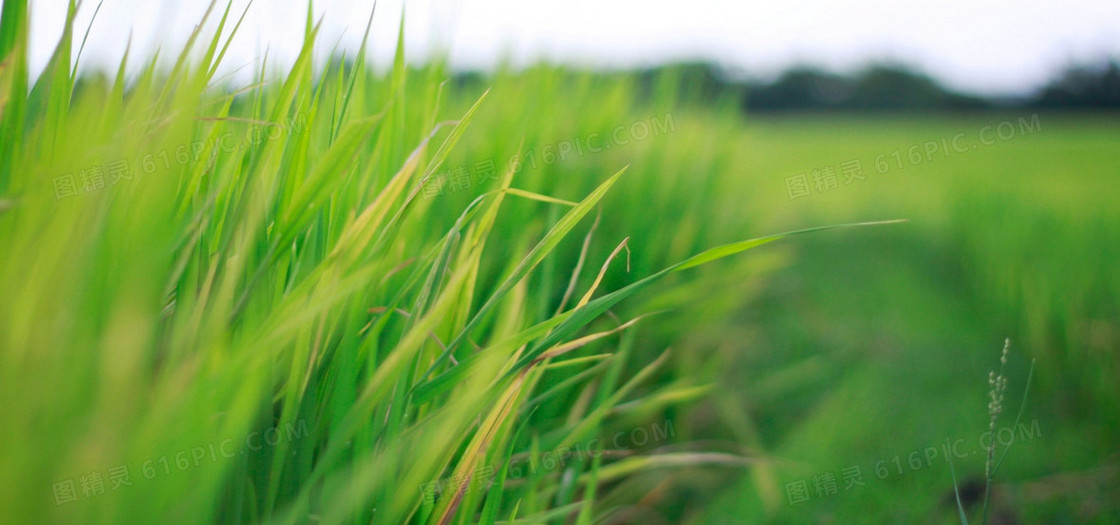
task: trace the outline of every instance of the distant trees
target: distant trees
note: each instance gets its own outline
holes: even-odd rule
[[[658,80],[668,77],[679,78],[683,96],[688,99],[710,102],[735,97],[742,109],[750,112],[839,111],[944,110],[972,110],[992,107],[993,103],[982,98],[953,92],[926,75],[903,65],[893,64],[873,64],[853,75],[846,76],[807,66],[797,66],[787,70],[771,82],[738,79],[712,64],[701,62],[687,62],[640,70],[635,74],[643,92],[652,93]]]
[[[1035,107],[1051,109],[1120,109],[1120,64],[1113,60],[1103,65],[1075,65],[1070,67],[1057,79],[1052,82],[1042,90],[1033,102]]]
[[[798,67],[787,71],[771,84],[748,84],[744,108],[750,111],[833,110],[954,110],[986,108],[991,104],[981,98],[952,92],[928,76],[901,65],[875,64],[851,76],[843,76],[807,67]]]
[[[672,91],[672,96],[688,101],[736,106],[748,112],[757,112],[968,111],[1021,108],[1063,110],[1120,110],[1120,65],[1115,60],[1095,65],[1071,65],[1032,96],[1016,99],[997,99],[957,92],[944,86],[933,78],[904,64],[890,63],[875,63],[847,76],[808,66],[794,66],[771,81],[745,80],[711,63],[703,62],[683,62],[630,71],[596,72],[577,69],[564,69],[575,77],[626,77],[632,79],[643,97],[664,96],[666,88]],[[486,84],[486,75],[478,72],[460,72],[454,80],[461,84]]]
[[[851,76],[843,76],[808,67],[796,67],[788,70],[771,83],[748,83],[743,107],[749,111],[910,110],[977,110],[991,108],[1024,107],[1041,109],[1098,110],[1120,109],[1120,65],[1115,60],[1096,65],[1072,65],[1032,97],[1016,101],[994,100],[956,92],[944,87],[928,76],[902,65],[886,64],[873,65]]]

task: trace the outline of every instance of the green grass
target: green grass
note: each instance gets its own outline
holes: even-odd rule
[[[1039,419],[1042,436],[1014,449],[994,491],[995,511],[1010,507],[1035,519],[1085,521],[1085,503],[1051,487],[1055,473],[1086,473],[1111,452],[1116,423],[1093,418],[1117,411],[1117,249],[1116,126],[1106,119],[1043,117],[1038,131],[878,174],[876,157],[964,132],[973,143],[984,126],[1023,117],[743,119],[731,101],[699,102],[685,80],[667,74],[648,87],[629,75],[592,75],[550,66],[498,71],[482,83],[451,82],[442,63],[407,68],[401,45],[391,69],[379,74],[359,56],[314,64],[315,20],[308,20],[303,54],[282,73],[260,64],[252,86],[227,86],[213,74],[241,14],[214,7],[209,25],[168,70],[149,57],[139,76],[73,76],[69,30],[41,78],[27,78],[25,3],[5,0],[0,33],[0,144],[0,415],[0,522],[7,523],[528,523],[731,522],[828,520],[923,521],[954,517],[939,502],[952,483],[939,464],[801,505],[786,505],[785,482],[891,457],[985,429],[983,382],[994,342],[1008,335],[1039,364],[1025,420]],[[790,201],[785,178],[861,158],[867,179]],[[736,257],[726,257],[812,226],[899,218],[909,223],[818,233]],[[984,467],[967,460],[955,466],[965,477]],[[1115,488],[1087,483],[1095,502]],[[1010,367],[1012,398],[1026,370]],[[462,488],[432,491],[440,479]]]
[[[758,202],[760,219],[777,228],[791,219],[833,221],[874,212],[911,218],[905,229],[868,232],[857,239],[807,238],[795,245],[792,267],[771,279],[755,308],[744,309],[742,322],[762,327],[726,374],[743,388],[744,404],[758,419],[769,451],[776,459],[777,500],[768,510],[756,479],[722,492],[708,513],[710,523],[840,521],[960,523],[953,505],[946,505],[953,484],[943,455],[915,470],[907,466],[907,455],[950,439],[964,438],[973,449],[986,428],[986,372],[999,365],[992,351],[1009,334],[1013,336],[1009,399],[1018,400],[1031,358],[1039,359],[1024,420],[1039,422],[1040,436],[1015,445],[993,489],[995,509],[1028,522],[1112,522],[1118,511],[1113,503],[1116,422],[1103,414],[1115,413],[1116,393],[1110,386],[1116,365],[1116,268],[1110,262],[1116,243],[1117,204],[1115,194],[1103,190],[1115,179],[1120,131],[1109,119],[1042,114],[1040,131],[998,144],[919,164],[794,201],[783,198],[785,176],[860,157],[868,166],[877,155],[963,132],[974,135],[985,126],[1022,115],[944,119],[812,119],[755,121],[743,155],[758,158],[757,178],[781,202]],[[842,469],[860,464],[868,483],[833,495],[789,505],[783,485],[832,472],[840,483]],[[983,477],[984,460],[978,455],[953,461],[960,477]],[[881,480],[873,472],[880,460],[892,470]],[[894,457],[903,463],[901,475],[895,470]]]

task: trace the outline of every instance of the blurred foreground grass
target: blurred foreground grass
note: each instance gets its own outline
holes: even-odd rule
[[[1120,131],[1108,118],[1013,115],[744,120],[731,100],[697,101],[687,79],[668,74],[647,85],[628,75],[589,75],[543,66],[448,84],[444,67],[405,68],[402,48],[391,70],[377,74],[356,60],[312,63],[313,20],[303,56],[283,74],[260,68],[258,84],[226,87],[213,74],[239,13],[227,13],[221,39],[201,32],[192,54],[167,72],[150,65],[137,77],[73,77],[68,37],[41,79],[27,79],[25,4],[5,0],[0,35],[3,152],[0,162],[0,377],[0,522],[379,523],[569,523],[818,521],[933,521],[953,518],[941,501],[950,486],[944,458],[923,456],[947,438],[974,439],[985,430],[985,379],[1004,336],[1015,340],[1011,392],[1021,389],[1029,356],[1039,362],[1027,418],[1040,432],[1012,450],[997,502],[1027,519],[1081,521],[1115,514],[1118,314],[1116,166],[1120,165]],[[910,223],[815,234],[687,271],[661,271],[708,248],[779,231],[900,217]],[[848,487],[840,470],[862,464],[863,485]],[[792,503],[789,488],[806,479],[810,499]],[[754,246],[748,242],[710,253],[699,263]],[[832,472],[837,493],[813,480]],[[959,469],[973,475],[980,466],[964,458]],[[921,469],[908,462],[914,449],[923,451]]]

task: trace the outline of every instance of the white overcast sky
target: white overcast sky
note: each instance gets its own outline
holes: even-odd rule
[[[432,50],[449,49],[453,64],[465,68],[487,67],[506,57],[520,64],[541,58],[603,66],[645,65],[680,59],[707,59],[757,75],[771,75],[792,63],[809,63],[844,72],[877,58],[911,62],[955,88],[990,94],[1024,94],[1040,85],[1070,60],[1093,61],[1120,56],[1120,0],[832,0],[673,0],[568,0],[560,3],[528,0],[381,0],[377,7],[371,53],[384,62],[392,53],[403,4],[406,9],[406,50],[411,60],[420,61]],[[135,54],[149,54],[162,45],[166,54],[184,41],[205,9],[206,1],[106,0],[90,34],[82,62],[85,67],[115,67],[131,34]],[[230,70],[254,64],[267,48],[270,62],[292,59],[300,48],[307,0],[256,0],[224,64]],[[352,54],[359,44],[372,0],[316,0],[315,11],[324,18],[319,52],[326,54],[337,43]],[[32,0],[32,67],[42,67],[62,29],[67,0]],[[78,19],[77,39],[81,39],[98,0],[86,0]],[[238,13],[248,0],[234,0]]]

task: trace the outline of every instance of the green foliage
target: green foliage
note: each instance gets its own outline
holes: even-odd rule
[[[602,159],[611,171],[589,170],[563,184],[543,184],[556,159],[503,162],[511,153],[551,149],[545,134],[530,135],[531,126],[565,110],[555,105],[530,120],[474,126],[499,91],[505,94],[497,119],[553,90],[554,71],[525,74],[543,89],[526,93],[510,75],[494,79],[495,94],[444,93],[439,63],[417,72],[406,67],[401,43],[391,72],[378,74],[361,55],[346,67],[317,68],[312,59],[318,26],[309,17],[302,51],[283,77],[273,79],[261,63],[257,84],[238,92],[214,83],[215,71],[242,20],[226,6],[211,37],[199,26],[168,70],[149,62],[136,79],[126,80],[124,58],[116,78],[76,82],[72,65],[75,4],[71,3],[63,38],[29,94],[17,77],[26,74],[26,5],[6,1],[3,26],[5,122],[0,309],[0,400],[7,424],[0,434],[0,521],[7,523],[150,522],[493,523],[503,519],[596,521],[618,504],[600,504],[600,497],[635,502],[640,494],[616,483],[644,470],[706,465],[741,467],[738,455],[654,454],[622,464],[599,458],[605,445],[593,446],[594,460],[564,453],[614,429],[672,420],[669,408],[695,399],[709,389],[696,378],[675,375],[663,346],[634,344],[643,309],[612,311],[624,300],[675,272],[779,239],[780,235],[724,246],[668,267],[665,258],[684,259],[704,243],[695,217],[690,233],[672,235],[628,216],[628,201],[680,203],[666,185],[616,197],[625,157],[656,155],[647,146]],[[495,159],[492,176],[455,181],[465,192],[430,196],[461,141],[471,138],[471,153]],[[636,110],[626,78],[593,88],[613,99],[594,125],[553,119],[585,130],[632,123]],[[609,272],[625,242],[606,258],[596,248],[632,227],[649,255],[633,266],[644,279]],[[562,464],[534,467],[532,474],[512,481],[507,474],[526,453],[532,466],[560,453]],[[671,113],[641,124],[659,135],[675,131]],[[569,238],[582,229],[586,241],[577,255]],[[580,271],[586,263],[603,267],[595,278]],[[434,498],[432,482],[454,480]],[[703,170],[694,156],[672,161]],[[579,302],[559,296],[584,289]],[[585,228],[593,211],[599,230]]]
[[[26,3],[5,0],[0,38],[0,250],[0,523],[502,523],[639,522],[650,507],[674,521],[701,520],[710,501],[731,498],[743,520],[783,517],[780,457],[808,449],[844,460],[841,429],[898,441],[920,426],[851,414],[850,392],[886,392],[912,406],[961,383],[951,365],[966,358],[966,344],[951,359],[932,352],[896,361],[861,355],[899,381],[877,383],[812,343],[822,326],[866,335],[849,341],[826,332],[816,345],[873,349],[906,331],[931,340],[955,330],[923,331],[901,315],[940,312],[934,290],[944,281],[966,289],[1000,333],[1019,334],[1026,352],[1039,360],[1039,397],[1059,399],[1070,412],[1114,410],[1115,340],[1115,205],[1100,167],[1116,165],[1113,128],[1045,120],[1044,132],[976,152],[968,162],[923,163],[885,178],[872,174],[874,156],[987,124],[975,121],[743,121],[735,96],[706,101],[710,90],[684,69],[642,74],[592,74],[544,65],[451,82],[444,63],[409,67],[402,44],[385,73],[368,65],[364,52],[315,64],[316,21],[308,17],[301,55],[279,76],[260,63],[251,86],[224,85],[214,77],[244,14],[210,5],[214,34],[199,29],[168,69],[146,56],[136,76],[125,75],[129,54],[113,77],[74,78],[73,18],[46,71],[30,83],[26,63]],[[782,178],[855,156],[863,157],[870,180],[798,202],[786,198]],[[728,256],[804,231],[805,224],[841,224],[913,216],[910,225],[859,230],[881,236],[860,245],[834,233],[802,237],[803,258],[772,246],[744,258]],[[765,279],[793,262],[819,294],[810,302]],[[849,309],[850,327],[811,308],[854,291],[867,311]],[[787,308],[794,317],[764,328],[789,345],[766,346],[742,328]],[[616,435],[670,428],[676,432],[655,443],[615,443]],[[945,262],[958,275],[930,285],[916,269]],[[882,259],[881,246],[903,246],[907,258]],[[1008,479],[1025,471],[1015,454],[1004,471]],[[837,257],[835,248],[851,244],[859,257]],[[809,240],[839,238],[815,253]],[[1025,175],[1037,184],[1006,187]],[[1071,147],[1095,154],[1071,160]],[[1039,231],[1054,248],[1039,249]]]

